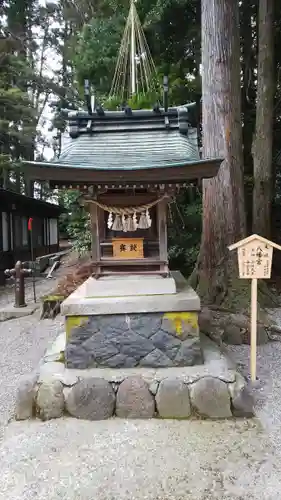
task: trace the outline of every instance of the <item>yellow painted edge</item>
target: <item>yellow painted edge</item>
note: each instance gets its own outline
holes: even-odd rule
[[[163,317],[169,320],[174,324],[175,330],[178,335],[181,335],[183,331],[183,325],[186,324],[190,325],[194,329],[198,330],[199,326],[198,325],[198,313],[194,312],[176,312],[172,313],[165,313]]]
[[[196,330],[199,328],[198,323],[198,313],[194,312],[174,312],[172,313],[164,313],[163,318],[167,319],[173,323],[175,330],[178,335],[182,335],[184,323],[189,325]],[[67,316],[65,321],[66,329],[66,337],[68,338],[73,328],[81,326],[87,322],[90,316]]]
[[[67,316],[65,320],[66,334],[66,338],[68,338],[73,328],[81,326],[87,322],[89,318],[87,317],[89,316]]]

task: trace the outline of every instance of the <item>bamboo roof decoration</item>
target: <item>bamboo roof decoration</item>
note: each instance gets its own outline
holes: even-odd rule
[[[136,7],[136,0],[131,0],[130,9],[121,43],[109,98],[119,98],[122,102],[135,95],[144,94],[155,91],[156,69],[153,60],[140,20]]]

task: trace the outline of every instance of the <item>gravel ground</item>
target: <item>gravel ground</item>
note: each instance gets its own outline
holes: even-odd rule
[[[265,345],[258,346],[257,353],[257,376],[258,380],[256,386],[252,387],[256,402],[255,406],[256,414],[259,418],[264,428],[265,428],[281,455],[281,435],[280,431],[281,425],[281,336],[276,336],[276,340],[272,341]],[[250,366],[250,351],[249,346],[244,345],[240,346],[225,346],[230,357],[237,363],[240,368],[241,373],[250,381],[250,376],[249,372]],[[281,308],[269,310],[270,315],[281,328]]]
[[[0,425],[4,423],[9,419],[14,403],[15,394],[21,378],[29,373],[36,368],[46,349],[52,342],[62,329],[62,317],[57,317],[55,321],[49,320],[39,321],[39,310],[34,315],[18,319],[0,323],[0,364],[1,368],[0,373]]]
[[[4,322],[0,322],[0,426],[0,433],[3,432],[3,426],[11,416],[16,392],[21,377],[27,375],[36,368],[46,349],[54,340],[63,327],[63,318],[57,317],[55,321],[49,320],[40,321],[40,312],[38,309],[34,315]],[[55,280],[45,281],[40,280],[37,284],[38,297],[48,292],[54,285]],[[13,290],[6,290],[5,294],[0,294],[0,305],[5,305],[12,302],[13,296]],[[32,288],[28,292],[27,296],[32,294]]]
[[[94,500],[281,500],[281,437],[278,432],[281,421],[281,343],[275,341],[258,349],[258,374],[261,385],[256,389],[258,421],[225,421],[221,422],[199,421],[127,421],[115,419],[99,422],[78,421],[74,419],[61,419],[44,423],[39,421],[6,423],[11,416],[16,391],[20,378],[35,369],[45,350],[63,328],[62,318],[40,321],[38,311],[32,316],[0,323],[0,426],[2,430],[0,437],[0,499],[11,500]],[[249,346],[235,346],[227,348],[246,374],[249,364]],[[49,285],[45,282],[38,286],[38,293],[47,293],[54,285],[53,280]],[[281,309],[275,315],[281,324]]]
[[[0,364],[1,368],[0,373],[0,424],[6,422],[11,415],[12,408],[14,407],[14,400],[17,388],[21,377],[27,375],[36,368],[46,349],[53,341],[62,329],[62,317],[57,317],[55,321],[49,320],[40,321],[39,316],[39,311],[36,311],[35,315],[0,323]]]
[[[36,293],[36,297],[40,302],[40,297],[44,295],[49,293],[51,290],[55,288],[58,279],[48,279],[39,277],[41,278],[36,278],[35,285]],[[4,287],[0,287],[0,306],[5,306],[11,303],[13,303],[14,299],[14,283],[10,283]],[[25,282],[25,298],[27,302],[33,303],[34,294],[33,293],[33,284],[32,279],[26,277]]]
[[[0,498],[7,500],[29,500],[33,499],[48,500],[261,500],[277,500],[281,498],[281,487],[280,464],[258,424],[246,421],[235,422],[185,421],[129,421],[114,419],[98,422],[77,421],[72,418],[49,422],[13,423],[6,429],[4,442],[0,450]]]

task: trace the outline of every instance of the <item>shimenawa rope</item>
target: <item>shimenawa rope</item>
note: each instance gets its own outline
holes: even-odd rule
[[[170,196],[166,194],[151,203],[150,203],[138,206],[121,207],[113,206],[109,206],[101,203],[96,200],[86,200],[86,203],[92,203],[96,205],[103,210],[113,214],[116,215],[130,215],[137,214],[145,212],[155,206],[159,203],[165,199],[170,198]]]

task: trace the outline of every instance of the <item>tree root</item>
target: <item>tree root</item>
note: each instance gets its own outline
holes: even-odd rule
[[[209,310],[225,313],[233,314],[237,313],[237,310],[223,307],[218,305],[209,305],[207,306]]]
[[[281,328],[276,325],[271,325],[270,328],[271,332],[276,335],[281,335]]]

